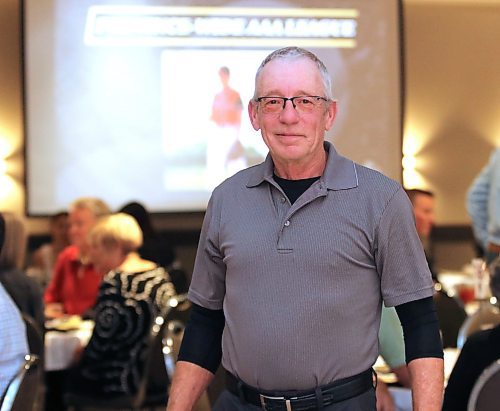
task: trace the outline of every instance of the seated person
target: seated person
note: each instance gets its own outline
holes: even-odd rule
[[[28,345],[26,333],[26,326],[18,309],[2,285],[0,283],[0,322],[2,325],[2,331],[0,334],[0,403],[11,380],[15,375],[22,363],[26,354],[28,354]]]
[[[470,395],[475,383],[485,368],[500,358],[500,325],[490,329],[477,332],[468,337],[462,349],[449,378],[444,394],[443,411],[466,411]],[[491,290],[493,295],[500,301],[500,273],[493,271],[491,279]]]
[[[25,324],[18,309],[0,282],[0,322],[2,329],[0,336],[0,404],[3,400],[3,397],[10,382],[22,363],[25,355],[28,354],[28,345]],[[0,213],[0,252],[4,243],[5,235],[5,221]]]
[[[142,242],[142,233],[134,218],[123,213],[118,213],[101,219],[89,233],[90,257],[97,271],[105,273],[94,310],[95,314],[95,326],[90,341],[81,354],[81,358],[71,373],[69,389],[76,394],[109,398],[122,395],[133,395],[137,391],[142,370],[141,351],[145,349],[148,336],[154,320],[170,297],[176,293],[165,270],[152,262],[141,258],[137,252]],[[166,371],[164,379],[159,388],[165,392],[167,388]]]
[[[154,228],[152,223],[150,214],[142,204],[137,202],[129,202],[120,209],[120,212],[130,215],[136,220],[140,227],[143,234],[143,242],[141,246],[138,250],[140,256],[145,259],[155,262],[156,264],[165,268],[169,268],[175,261],[175,254],[173,249]]]
[[[379,332],[379,348],[380,354],[390,369],[397,377],[397,383],[403,387],[408,388],[408,392],[407,399],[411,410],[411,405],[410,378],[408,369],[405,360],[405,350],[403,332],[399,318],[394,307],[388,307],[382,306],[381,322]],[[377,411],[393,411],[398,409],[393,398],[393,394],[386,384],[379,380],[377,384],[376,394],[377,398]]]
[[[56,262],[53,276],[45,292],[44,298],[45,302],[45,315],[49,318],[56,318],[65,315],[86,315],[88,310],[94,305],[102,275],[96,272],[88,257],[88,246],[86,242],[87,234],[100,217],[109,214],[109,207],[101,200],[94,198],[79,198],[71,204],[69,210],[69,232],[71,244],[60,253]]]
[[[138,250],[139,255],[143,258],[152,261],[168,270],[171,281],[174,283],[177,293],[187,293],[189,286],[189,281],[186,273],[181,267],[180,262],[176,259],[174,249],[168,241],[154,228],[150,214],[142,204],[138,202],[130,202],[123,206],[120,211],[130,215],[135,218],[140,227],[143,234],[143,244]]]
[[[39,281],[40,285],[44,288],[46,287],[50,280],[55,267],[56,260],[61,251],[69,245],[68,218],[68,212],[60,212],[50,217],[49,226],[51,241],[42,245],[35,250],[31,256],[31,259],[28,270],[28,274]]]
[[[42,293],[42,289],[35,279],[29,277],[22,269],[25,258],[27,240],[25,226],[21,218],[10,212],[4,212],[0,214],[3,218],[5,226],[5,236],[4,245],[0,254],[0,281],[21,312],[31,317],[43,331],[44,328],[44,311]]]
[[[435,195],[430,191],[419,189],[407,189],[406,192],[412,204],[415,217],[416,229],[424,247],[425,252],[429,267],[435,283],[435,287],[436,291],[433,298],[437,314],[444,347],[456,347],[457,336],[460,328],[467,316],[465,310],[459,301],[447,295],[439,283],[436,272],[433,266],[433,260],[429,252],[429,248],[431,237],[431,233],[435,223]]]

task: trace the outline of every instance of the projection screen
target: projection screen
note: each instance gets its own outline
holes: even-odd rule
[[[260,135],[250,126],[246,106],[254,91],[254,75],[262,59],[274,49],[291,45],[309,48],[325,63],[333,79],[333,94],[338,102],[339,112],[333,128],[326,136],[342,154],[398,180],[401,176],[402,82],[400,1],[394,0],[217,1],[213,0],[182,1],[154,0],[132,1],[92,0],[24,0],[24,74],[27,214],[33,216],[43,216],[66,208],[71,201],[80,196],[98,196],[115,208],[133,200],[142,201],[150,211],[159,213],[203,211],[213,187],[237,170],[262,162],[268,152]],[[221,92],[224,76],[239,103],[240,112],[233,115],[231,132],[222,125],[216,110],[218,96]]]

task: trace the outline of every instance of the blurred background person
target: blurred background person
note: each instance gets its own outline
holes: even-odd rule
[[[380,355],[389,368],[389,371],[395,375],[397,379],[396,384],[404,389],[400,389],[393,386],[389,387],[379,379],[376,387],[377,407],[377,411],[402,411],[411,410],[412,405],[411,390],[411,381],[405,358],[405,349],[403,331],[398,315],[394,307],[387,307],[383,304],[381,315],[381,320],[379,332],[379,347]]]
[[[418,234],[423,244],[425,253],[435,285],[435,293],[433,298],[439,322],[442,340],[444,348],[457,346],[457,340],[459,329],[467,317],[467,315],[462,303],[455,298],[449,296],[443,288],[438,279],[438,276],[433,263],[431,248],[431,235],[435,222],[435,196],[431,191],[419,189],[405,189],[406,192],[413,206],[416,228]]]
[[[430,248],[430,238],[433,227],[435,223],[435,204],[434,195],[430,190],[416,189],[407,189],[405,190],[412,204],[415,217],[415,221],[417,232],[422,242],[429,266],[434,279],[436,279],[436,275],[434,271],[432,255]]]
[[[143,237],[143,242],[138,251],[141,256],[145,259],[150,260],[165,268],[169,267],[174,264],[175,258],[175,254],[173,249],[168,243],[155,229],[152,223],[150,214],[142,203],[134,201],[126,204],[118,211],[125,213],[133,217],[136,221],[141,229]]]
[[[488,162],[480,172],[471,185],[466,196],[466,207],[472,222],[473,231],[476,241],[485,257],[487,263],[491,263],[500,253],[500,148],[496,148],[492,153]]]
[[[27,275],[23,270],[23,266],[25,259],[27,240],[27,236],[25,226],[23,220],[18,216],[10,212],[3,212],[1,213],[5,226],[5,235],[4,244],[0,254],[0,281],[21,312],[31,317],[40,326],[40,332],[43,332],[44,326],[44,312],[42,292],[41,288],[37,281]]]
[[[28,354],[28,345],[26,333],[26,326],[16,305],[6,291],[0,282],[0,322],[1,326],[0,341],[0,402],[10,382],[22,363],[26,354]],[[0,213],[0,253],[4,243],[6,226],[4,218]]]
[[[175,291],[166,271],[153,262],[141,258],[137,251],[142,242],[142,234],[139,226],[133,217],[123,213],[118,213],[101,219],[90,232],[89,237],[90,250],[89,255],[96,270],[101,273],[105,273],[95,307],[95,326],[90,341],[84,349],[78,364],[71,372],[69,390],[78,394],[109,399],[114,396],[127,395],[134,395],[137,391],[142,370],[142,352],[146,347],[147,341],[154,319],[166,305],[169,298],[175,295]],[[162,380],[156,382],[156,387],[159,392],[166,392],[168,382],[165,370]],[[158,353],[161,363],[153,365],[159,369],[163,363],[160,346]]]
[[[207,141],[207,155],[206,159],[207,171],[207,175],[212,188],[236,172],[246,167],[245,150],[239,138],[241,123],[241,117],[243,106],[240,95],[230,84],[230,71],[228,67],[223,66],[219,69],[218,74],[222,88],[214,97],[212,104],[212,108],[210,120],[216,125],[209,134]]]
[[[75,200],[69,207],[69,233],[71,244],[60,253],[57,259],[53,276],[44,294],[45,306],[45,315],[49,318],[55,318],[65,315],[87,315],[86,312],[94,305],[102,277],[94,268],[89,260],[88,253],[87,236],[90,230],[99,218],[110,213],[109,207],[100,199],[89,197]]]
[[[69,236],[68,212],[64,211],[52,215],[49,220],[50,242],[43,244],[32,253],[28,269],[28,274],[38,280],[44,289],[50,281],[55,265],[56,260],[61,251],[70,245]]]
[[[174,285],[177,293],[184,293],[188,291],[189,281],[186,272],[181,268],[181,264],[176,258],[174,249],[170,243],[155,229],[152,223],[150,214],[143,204],[134,201],[123,206],[120,211],[133,217],[136,221],[141,229],[143,236],[143,242],[141,246],[138,250],[139,255],[143,258],[154,262],[159,266],[163,267],[168,271],[170,278]]]
[[[0,319],[2,332],[0,334],[0,403],[11,380],[19,369],[24,360],[25,355],[29,353],[26,332],[26,326],[19,310],[0,282]]]

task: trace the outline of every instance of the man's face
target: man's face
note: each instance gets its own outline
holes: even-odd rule
[[[435,221],[434,210],[434,197],[424,194],[416,194],[413,204],[414,211],[416,222],[416,228],[418,233],[420,237],[424,238],[428,238],[429,236]]]
[[[69,226],[68,217],[65,215],[61,215],[55,219],[52,223],[50,228],[51,230],[51,235],[54,240],[60,243],[68,243]]]
[[[252,100],[249,104],[249,113],[251,122],[255,130],[260,130],[264,141],[268,147],[276,167],[293,164],[300,165],[310,165],[324,158],[324,133],[331,128],[336,114],[336,106],[334,102],[325,102],[310,113],[298,113],[293,107],[291,101],[287,101],[284,109],[280,113],[272,114],[263,113],[258,103]],[[256,97],[266,96],[289,97],[309,95],[326,97],[318,68],[315,64],[306,58],[297,59],[277,59],[268,63],[261,72],[256,85]]]
[[[83,208],[78,208],[71,211],[69,217],[69,230],[70,240],[72,244],[80,248],[85,245],[87,235],[94,224],[96,220],[94,215],[90,210]]]

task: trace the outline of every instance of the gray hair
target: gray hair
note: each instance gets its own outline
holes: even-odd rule
[[[100,245],[106,248],[114,246],[119,246],[126,254],[136,250],[143,244],[143,234],[135,218],[130,215],[123,213],[115,213],[101,218],[94,226],[88,235],[90,244]]]
[[[286,47],[274,51],[263,60],[256,73],[255,80],[255,94],[257,90],[257,83],[264,67],[270,62],[277,59],[290,59],[288,60],[306,58],[313,62],[317,67],[320,73],[326,98],[333,101],[332,84],[330,74],[322,61],[313,53],[305,49],[297,47]],[[257,97],[254,93],[254,99]]]
[[[77,209],[87,209],[93,214],[95,218],[98,218],[107,215],[111,213],[109,206],[103,201],[97,198],[91,197],[84,197],[75,200],[71,203],[69,207],[70,211]]]

